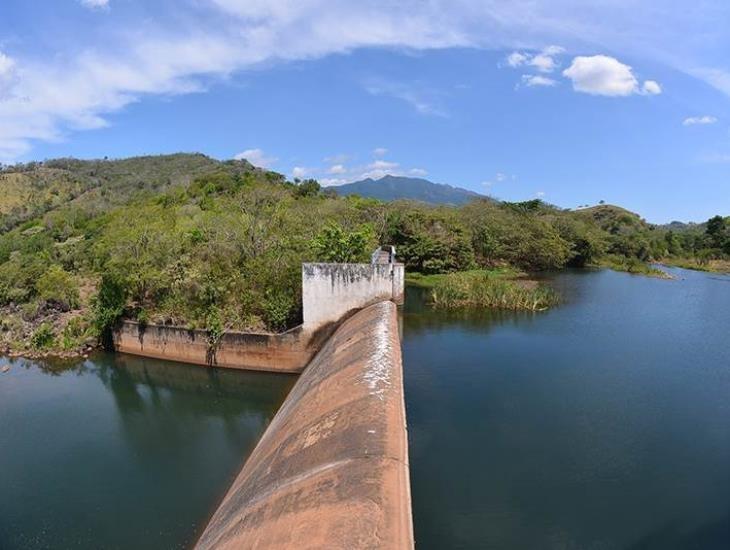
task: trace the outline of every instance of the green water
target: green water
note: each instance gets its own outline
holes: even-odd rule
[[[418,549],[631,550],[730,549],[730,278],[672,269],[679,278],[670,282],[608,271],[564,273],[550,279],[566,301],[561,307],[542,314],[448,313],[429,310],[419,289],[408,289],[403,324],[403,345],[415,532]]]
[[[101,355],[63,369],[28,361],[0,361],[0,365],[11,365],[10,371],[0,374],[0,545],[1,549],[90,548],[160,549],[190,547],[286,395],[295,377],[221,370],[123,356]]]

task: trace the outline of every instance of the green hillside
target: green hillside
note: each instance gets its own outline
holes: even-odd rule
[[[213,337],[228,329],[281,331],[300,322],[300,266],[303,261],[367,261],[370,251],[379,244],[394,244],[409,273],[438,274],[500,268],[533,271],[606,264],[618,269],[652,274],[645,262],[661,259],[711,269],[730,258],[730,221],[718,216],[699,229],[677,232],[647,224],[638,215],[608,204],[576,211],[562,210],[538,200],[508,204],[478,197],[459,207],[401,200],[388,202],[354,196],[337,196],[314,181],[290,182],[282,175],[256,168],[244,161],[220,161],[201,155],[182,154],[119,160],[84,161],[63,159],[4,168],[0,174],[0,348],[24,352],[65,349],[74,350],[103,336],[120,317],[207,329]]]

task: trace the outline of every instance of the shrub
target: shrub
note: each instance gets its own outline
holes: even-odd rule
[[[82,345],[88,333],[89,325],[82,317],[72,317],[64,328],[61,338],[62,340],[62,346],[64,350],[70,350],[78,348]]]
[[[39,350],[48,348],[52,346],[55,340],[55,335],[51,326],[47,323],[43,323],[36,329],[31,338],[31,344],[34,348]]]
[[[58,305],[62,310],[74,309],[79,307],[79,290],[78,285],[73,275],[67,272],[60,265],[52,265],[38,280],[35,285],[36,292],[40,298],[50,304]]]
[[[372,226],[364,225],[355,231],[345,231],[338,223],[329,223],[322,230],[311,242],[312,248],[318,260],[324,262],[345,263],[363,261],[367,259],[369,248],[373,243],[374,236]]]
[[[281,331],[286,329],[293,315],[296,305],[294,298],[290,295],[284,292],[276,291],[269,289],[266,293],[263,303],[264,320],[269,330],[276,331]]]
[[[119,319],[122,315],[128,294],[124,283],[118,279],[108,275],[104,275],[101,282],[98,293],[94,300],[93,307],[93,324],[100,338],[103,345],[108,349],[113,348],[113,330]]]

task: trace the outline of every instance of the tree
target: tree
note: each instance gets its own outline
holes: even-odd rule
[[[718,215],[708,219],[706,230],[706,234],[709,239],[711,247],[720,249],[724,248],[726,239],[730,239],[730,234],[729,234],[726,220],[722,216]]]
[[[307,179],[298,184],[295,192],[297,196],[303,197],[316,196],[320,193],[321,187],[317,180],[313,179]]]
[[[362,261],[366,259],[373,240],[373,232],[371,226],[365,224],[355,231],[345,231],[339,224],[332,222],[323,228],[321,232],[312,240],[312,247],[319,261],[338,263],[345,263]]]
[[[60,265],[52,265],[37,281],[35,287],[39,297],[48,303],[58,306],[63,310],[74,309],[79,306],[79,292],[78,285],[73,275],[67,272]]]

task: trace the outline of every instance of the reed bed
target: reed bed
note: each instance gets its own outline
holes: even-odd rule
[[[510,310],[540,311],[545,310],[559,303],[559,296],[553,289],[536,283],[528,284],[518,281],[498,278],[483,272],[470,272],[468,273],[453,273],[440,278],[431,290],[431,298],[434,306],[440,308],[490,308]]]

